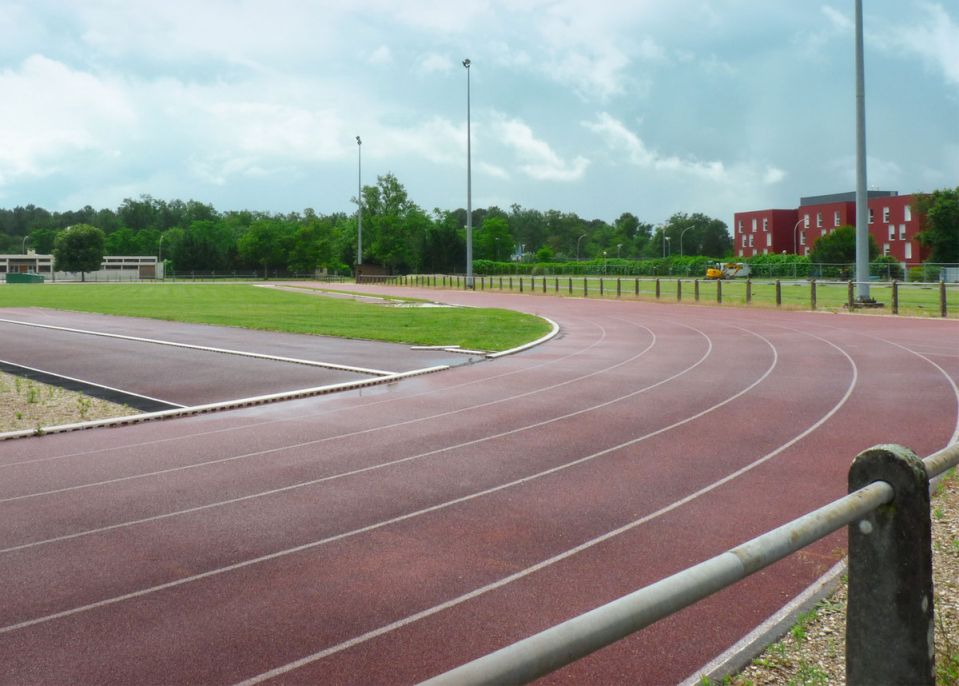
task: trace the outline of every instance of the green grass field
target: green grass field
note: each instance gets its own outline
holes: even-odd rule
[[[656,279],[651,277],[617,277],[550,276],[522,277],[514,276],[475,277],[476,288],[551,295],[632,299],[656,299]],[[912,284],[900,283],[899,288],[899,315],[940,316],[940,299],[939,284]],[[816,309],[842,311],[849,300],[847,283],[818,282],[816,289]],[[781,285],[781,309],[811,310],[811,284],[807,281],[783,281]],[[694,279],[682,279],[681,291],[677,292],[677,278],[664,276],[660,281],[659,299],[665,302],[696,302]],[[748,307],[776,307],[774,280],[752,281],[752,297]],[[745,280],[732,280],[722,282],[722,305],[727,306],[747,306]],[[887,281],[871,284],[871,297],[885,304],[882,308],[856,311],[870,313],[889,314],[892,310],[892,286]],[[439,287],[462,288],[462,277],[428,276],[407,276],[409,285],[427,285]],[[959,318],[959,284],[947,284],[945,291],[948,318]],[[717,305],[717,282],[701,280],[699,284],[699,303]]]
[[[464,348],[492,351],[504,350],[536,339],[549,331],[549,325],[539,317],[505,310],[474,308],[415,308],[363,303],[347,299],[322,297],[310,292],[297,293],[245,284],[131,284],[7,284],[0,287],[0,307],[37,307],[288,332],[377,340],[417,345],[458,345]]]

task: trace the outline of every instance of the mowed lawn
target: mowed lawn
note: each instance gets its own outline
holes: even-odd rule
[[[363,303],[347,299],[326,297],[312,293],[297,293],[245,284],[133,284],[6,284],[0,287],[0,307],[36,307],[288,332],[376,340],[417,345],[458,345],[464,348],[492,351],[504,350],[536,339],[548,332],[551,325],[538,317],[506,310],[478,308],[422,308]]]

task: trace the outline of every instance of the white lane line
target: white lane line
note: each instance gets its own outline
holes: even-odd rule
[[[822,338],[809,334],[812,338],[818,338],[841,352],[852,366],[853,377],[844,395],[830,411],[807,429],[770,453],[716,481],[662,508],[588,541],[501,579],[449,600],[325,649],[306,656],[240,682],[235,686],[251,686],[295,670],[334,654],[345,650],[461,604],[523,578],[658,518],[703,496],[730,482],[773,458],[797,443],[827,422],[848,400],[858,382],[858,370],[852,358],[840,348]],[[749,331],[753,335],[762,338],[773,348],[774,362],[764,375],[751,386],[721,404],[725,404],[745,393],[764,380],[777,364],[778,354],[773,344],[759,334]]]
[[[316,445],[326,442],[409,425],[471,411],[505,402],[505,398],[443,413],[335,435],[291,445],[285,445],[274,448],[149,472],[44,491],[0,498],[0,504],[10,502],[119,483],[265,455]],[[424,453],[370,466],[342,474],[329,476],[308,483],[317,483],[386,467],[446,451],[501,437],[547,424],[632,397],[664,383],[676,377],[671,377],[663,381],[609,401],[601,405],[583,409],[574,413],[516,429]],[[510,397],[510,401],[551,390],[601,374],[625,365],[644,355],[656,344],[655,334],[646,327],[640,325],[651,334],[652,340],[644,350],[621,362],[586,375]],[[358,383],[371,384],[370,380]],[[686,373],[690,368],[675,376]]]
[[[250,407],[275,402],[304,398],[379,385],[394,383],[405,378],[427,374],[448,369],[446,365],[432,367],[368,379],[341,383],[226,401],[195,406],[186,406],[181,408],[56,426],[42,427],[42,434],[60,433],[97,428],[128,425],[151,421]],[[0,441],[24,438],[36,435],[35,429],[0,433]],[[0,468],[26,463],[0,464]],[[48,461],[43,459],[32,462]]]
[[[177,408],[183,408],[187,406],[172,401],[164,400],[109,386],[53,372],[32,367],[25,365],[4,360],[0,360],[0,364],[4,364],[15,367],[81,384],[106,390],[129,396],[136,397],[171,406]]]
[[[395,372],[294,358],[190,344],[154,339],[49,325],[0,318],[0,322],[18,325],[110,338],[135,342],[154,344],[187,349],[259,359],[304,365],[378,376],[389,376],[397,373]]]
[[[439,390],[428,390],[404,396],[400,398],[389,398],[372,402],[299,415],[295,417],[283,417],[266,421],[212,430],[179,435],[128,444],[110,446],[79,452],[15,462],[0,464],[0,468],[28,465],[60,460],[73,457],[80,457],[185,440],[192,440],[199,437],[223,433],[240,431],[252,428],[259,430],[264,427],[276,424],[296,422],[327,416],[342,412],[349,412],[397,402],[407,403],[411,399],[488,383],[510,376],[529,373],[538,369],[563,362],[573,357],[584,354],[604,343],[607,337],[606,329],[594,322],[587,320],[589,324],[599,329],[601,335],[597,340],[585,347],[563,356],[537,364],[445,387]],[[443,413],[439,415],[432,415],[414,421],[426,421],[449,413]],[[508,396],[496,402],[505,402],[519,396]],[[400,424],[392,424],[377,428],[392,428]],[[537,391],[520,394],[525,396]],[[539,390],[548,390],[553,387],[547,387]],[[468,411],[471,407],[458,411]],[[5,436],[1,433],[0,440]]]
[[[569,415],[514,429],[506,432],[477,439],[394,460],[265,491],[176,511],[82,531],[0,549],[0,554],[17,551],[165,519],[291,491],[378,470],[491,440],[545,425],[593,409],[587,408]],[[224,462],[309,446],[331,440],[380,430],[387,427],[378,427],[339,435],[293,445],[224,458],[215,462]],[[528,392],[514,398],[554,389],[619,367],[642,356],[656,344],[655,334],[646,327],[633,324],[650,332],[652,339],[647,348],[632,357],[606,369],[596,371],[588,375],[556,384],[550,387]],[[681,375],[698,365],[708,356],[711,350],[710,345],[702,359],[676,376]],[[425,419],[416,419],[390,425],[397,426],[414,423]],[[139,477],[134,476],[93,484],[98,485]],[[492,405],[503,401],[493,401],[482,405]],[[445,414],[454,414],[466,410],[456,410]],[[656,386],[650,386],[637,392],[643,392]],[[620,397],[606,404],[618,402]],[[211,463],[207,462],[196,465],[203,466]],[[33,496],[17,496],[16,499]],[[169,470],[183,469],[189,467],[182,467]],[[660,385],[669,379],[655,384]],[[154,472],[145,476],[158,474]]]

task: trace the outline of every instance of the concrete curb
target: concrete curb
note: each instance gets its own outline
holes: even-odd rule
[[[680,682],[680,686],[697,686],[703,683],[703,678],[708,679],[710,683],[721,683],[725,677],[734,675],[740,672],[769,646],[782,637],[796,622],[799,616],[809,611],[822,600],[835,592],[847,567],[846,561],[842,559],[806,589],[764,622],[724,652]]]
[[[555,337],[559,333],[560,329],[559,325],[554,321],[546,317],[540,315],[536,315],[551,325],[551,331],[542,337],[533,341],[514,348],[499,352],[486,354],[487,359],[494,359],[524,351],[548,341]]]
[[[368,379],[297,390],[182,408],[99,420],[10,432],[0,433],[0,441],[97,428],[122,426],[146,422],[248,407],[281,401],[303,398],[391,383],[407,378],[442,371],[450,368],[447,364]]]

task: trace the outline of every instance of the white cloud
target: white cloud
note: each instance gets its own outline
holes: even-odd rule
[[[368,60],[371,64],[377,65],[390,64],[393,60],[391,50],[387,45],[382,45],[377,48],[369,55]]]
[[[26,59],[18,69],[7,69],[0,73],[0,90],[4,95],[5,106],[0,109],[0,184],[20,175],[44,176],[57,171],[63,159],[79,153],[113,156],[117,154],[118,139],[133,132],[137,125],[137,116],[128,101],[121,84],[110,82],[87,73],[71,69],[61,63],[35,54]]]
[[[875,156],[867,155],[867,177],[868,185],[883,190],[898,190],[904,179],[903,171],[900,165],[894,161],[882,159]],[[856,182],[856,158],[852,154],[832,159],[827,166],[849,187],[854,189]]]
[[[573,181],[582,178],[589,164],[589,160],[579,155],[570,162],[563,160],[546,142],[535,137],[531,128],[519,119],[510,119],[498,114],[493,121],[493,133],[500,141],[513,150],[520,161],[519,169],[532,179],[554,181]]]
[[[430,53],[423,56],[420,61],[419,66],[420,71],[425,74],[433,73],[437,72],[442,73],[449,73],[453,68],[453,61],[447,56],[434,53]]]
[[[583,122],[583,126],[601,136],[612,150],[625,150],[630,162],[636,166],[649,170],[697,178],[724,185],[735,185],[749,183],[770,185],[778,183],[785,178],[785,172],[775,167],[739,164],[729,168],[721,161],[702,161],[691,157],[681,158],[675,155],[663,155],[649,148],[641,138],[629,129],[621,122],[604,112],[600,114],[595,122]]]
[[[941,4],[923,3],[924,16],[917,22],[898,26],[886,32],[883,42],[906,50],[921,57],[928,65],[942,72],[947,82],[959,87],[959,22],[953,19]]]
[[[822,13],[830,22],[834,29],[843,32],[848,32],[854,29],[854,21],[838,10],[828,5],[824,5],[820,8]]]
[[[506,180],[510,179],[509,173],[501,167],[485,162],[479,162],[477,165],[478,170],[491,177]]]

